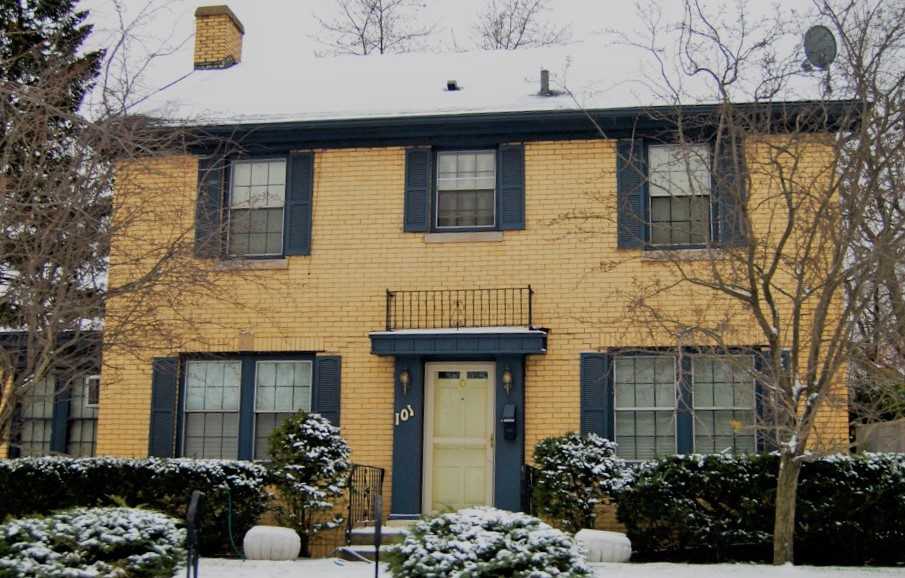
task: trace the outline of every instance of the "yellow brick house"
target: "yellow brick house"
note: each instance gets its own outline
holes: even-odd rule
[[[660,335],[630,322],[631,288],[649,279],[673,275],[662,251],[693,252],[733,241],[740,231],[720,210],[719,190],[687,195],[676,172],[678,145],[652,140],[664,127],[625,91],[601,105],[579,111],[570,95],[551,89],[542,67],[549,53],[421,55],[329,59],[296,69],[284,55],[281,71],[254,49],[254,38],[226,6],[197,9],[194,72],[161,97],[174,113],[191,111],[206,135],[239,143],[242,151],[224,157],[199,148],[197,154],[154,160],[155,174],[188,226],[194,226],[198,258],[223,263],[220,281],[230,297],[185,311],[205,335],[179,351],[151,341],[141,357],[105,355],[97,431],[98,455],[266,459],[268,434],[280,420],[298,410],[318,411],[339,425],[356,462],[386,469],[387,511],[398,520],[478,503],[519,511],[523,506],[524,467],[535,444],[544,437],[581,429],[617,440],[623,458],[642,459],[675,453],[759,450],[764,442],[752,427],[757,409],[757,385],[743,367],[755,364],[758,341],[744,310],[734,313],[739,329],[732,356],[711,354],[704,343],[686,343],[688,355],[677,355],[676,336]],[[732,304],[682,288],[668,305],[678,315],[697,307],[732,313]],[[843,443],[848,435],[845,408],[828,411],[820,424],[825,437]],[[611,220],[595,220],[592,234],[562,224],[585,213],[612,215]],[[634,154],[644,159],[648,178],[639,179],[624,159]],[[714,165],[705,143],[695,170],[708,175]],[[664,178],[673,193],[660,197],[643,183]],[[623,206],[644,217],[639,226]]]

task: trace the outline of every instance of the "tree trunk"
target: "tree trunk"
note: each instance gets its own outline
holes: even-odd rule
[[[780,466],[777,484],[773,541],[774,550],[773,559],[774,566],[794,562],[794,543],[797,491],[798,481],[801,465],[793,454],[782,452],[780,460]]]

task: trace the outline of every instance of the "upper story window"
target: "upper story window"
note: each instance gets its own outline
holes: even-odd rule
[[[229,255],[234,257],[279,256],[283,251],[284,208],[286,193],[286,161],[281,159],[275,160],[262,160],[234,161],[232,165],[232,177],[230,181],[229,209],[228,248]]]
[[[706,145],[689,145],[667,144],[663,145],[650,145],[648,149],[650,236],[649,241],[651,245],[702,245],[710,242],[711,222],[711,168],[710,147]]]
[[[484,150],[482,151],[441,151],[437,153],[436,202],[436,229],[491,228],[496,225],[496,150]]]

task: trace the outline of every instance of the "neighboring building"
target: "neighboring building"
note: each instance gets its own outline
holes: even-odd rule
[[[6,446],[0,446],[0,455],[11,457],[25,457],[51,455],[67,455],[77,457],[94,456],[96,447],[98,410],[100,394],[100,369],[101,337],[98,332],[84,332],[79,338],[74,350],[63,355],[65,366],[54,368],[48,376],[31,386],[26,395],[18,399],[13,415],[10,439]],[[0,349],[15,356],[25,347],[26,335],[20,332],[0,332]]]
[[[244,29],[227,7],[198,9],[194,72],[157,100],[160,107],[194,119],[209,135],[231,137],[244,151],[223,161],[209,152],[152,161],[155,187],[166,187],[198,240],[198,258],[222,261],[223,298],[183,312],[203,335],[178,352],[149,341],[144,356],[106,356],[97,444],[98,454],[267,459],[267,435],[283,418],[298,410],[318,411],[340,425],[356,462],[387,468],[388,511],[397,519],[474,503],[521,508],[523,467],[540,438],[573,430],[594,431],[618,441],[624,458],[641,459],[681,452],[757,451],[766,441],[751,428],[757,408],[755,383],[744,368],[753,366],[760,343],[752,322],[731,304],[690,289],[666,306],[677,312],[705,305],[717,316],[733,311],[739,326],[731,357],[691,346],[677,358],[675,339],[627,322],[632,288],[645,280],[674,275],[661,252],[732,243],[739,233],[717,189],[689,195],[676,166],[676,145],[644,141],[669,129],[632,100],[631,91],[609,92],[588,111],[575,110],[572,99],[534,82],[547,52],[470,55],[411,55],[325,60],[303,68],[261,53],[241,64]],[[842,407],[821,415],[822,440],[846,444],[847,416]],[[633,151],[647,160],[649,178],[672,192],[667,197],[652,193],[622,159]],[[593,231],[569,229],[568,218],[592,213],[612,216],[591,221]],[[692,171],[709,183],[710,151],[704,146]],[[634,223],[626,206],[651,217]]]

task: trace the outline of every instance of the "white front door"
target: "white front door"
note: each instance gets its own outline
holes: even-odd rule
[[[424,433],[423,513],[427,514],[458,510],[465,507],[479,505],[492,505],[493,485],[494,363],[427,363],[426,368],[427,383]]]

